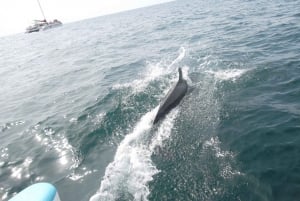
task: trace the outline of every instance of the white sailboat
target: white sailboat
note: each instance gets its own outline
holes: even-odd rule
[[[46,19],[44,12],[40,3],[39,0],[37,0],[39,6],[42,14],[44,18],[44,20],[34,20],[34,24],[33,25],[26,28],[26,33],[39,32],[37,31],[45,30],[56,27],[61,26],[62,24],[59,20],[55,19],[53,21],[49,21],[49,23]]]

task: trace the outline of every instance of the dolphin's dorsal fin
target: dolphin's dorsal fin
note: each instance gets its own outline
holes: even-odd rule
[[[181,68],[178,68],[179,76],[179,81],[182,80],[182,72]]]

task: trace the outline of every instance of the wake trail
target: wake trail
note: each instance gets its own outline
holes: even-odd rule
[[[101,182],[100,188],[96,194],[90,198],[90,201],[105,200],[116,200],[125,194],[129,194],[133,200],[146,200],[150,192],[147,184],[153,179],[153,175],[157,174],[159,171],[152,162],[151,156],[157,146],[162,146],[164,140],[169,138],[175,119],[178,113],[178,108],[172,111],[161,124],[149,143],[148,136],[151,129],[153,120],[159,106],[144,115],[136,125],[131,133],[126,136],[117,149],[114,160],[110,163],[106,169],[105,174]]]

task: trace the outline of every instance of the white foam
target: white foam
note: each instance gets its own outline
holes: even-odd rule
[[[141,77],[142,78],[131,81],[127,83],[117,84],[112,87],[113,89],[132,88],[136,93],[139,92],[143,91],[149,84],[150,82],[155,80],[164,75],[168,73],[164,70],[163,66],[160,65],[160,63],[156,63],[158,64],[149,64],[149,65],[146,70],[146,72],[143,72],[143,74],[137,77]]]
[[[153,176],[159,172],[151,160],[151,156],[157,146],[162,146],[164,141],[169,138],[173,126],[174,120],[178,113],[178,109],[174,110],[165,118],[149,143],[148,144],[149,138],[148,139],[149,132],[152,126],[152,122],[159,107],[156,108],[144,115],[134,128],[133,132],[127,135],[126,136],[118,148],[113,162],[109,164],[106,170],[98,192],[90,198],[90,201],[105,200],[114,200],[118,199],[120,191],[125,191],[133,196],[134,200],[146,200],[150,192],[147,185],[153,178]]]
[[[135,80],[133,81],[131,86],[135,89],[136,92],[140,92],[144,90],[149,84],[150,82],[155,80],[166,74],[166,73],[163,68],[160,64],[150,64],[146,71],[146,73],[143,73],[143,78],[139,80]]]
[[[249,70],[245,69],[227,69],[225,70],[216,70],[218,71],[208,70],[204,72],[206,72],[213,75],[216,78],[222,80],[228,80],[235,81],[239,78],[245,73]]]
[[[143,138],[146,133],[150,130],[152,121],[156,112],[158,107],[144,115],[134,128],[133,132],[127,135],[126,136],[119,146],[115,155],[114,161],[107,166],[105,173],[105,175],[101,183],[99,191],[90,199],[91,201],[100,200],[113,200],[117,198],[119,190],[125,181],[129,192],[131,192],[135,197],[140,196],[143,194],[148,194],[147,189],[144,185],[145,180],[148,180],[147,174],[154,174],[157,172],[156,168],[152,166],[151,161],[148,160],[150,157],[151,152],[143,145]],[[130,178],[134,178],[137,180],[133,182],[128,182]]]
[[[151,82],[158,79],[163,76],[168,74],[174,71],[173,66],[181,61],[184,57],[186,52],[184,47],[180,47],[179,53],[178,57],[174,60],[172,62],[170,65],[166,66],[163,64],[163,60],[155,64],[150,63],[147,67],[145,72],[144,72],[138,77],[142,77],[141,78],[131,81],[127,83],[117,84],[112,87],[114,89],[128,88],[132,88],[136,93],[139,92],[143,91],[149,84]]]

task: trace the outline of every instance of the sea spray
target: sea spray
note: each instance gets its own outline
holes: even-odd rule
[[[145,89],[150,83],[152,81],[160,79],[161,77],[169,74],[175,71],[177,72],[177,70],[173,67],[185,58],[186,51],[184,47],[179,48],[179,55],[167,66],[163,65],[161,61],[154,64],[153,63],[149,63],[145,71],[140,76],[143,78],[136,79],[132,81],[125,83],[118,83],[116,84],[111,88],[116,89],[129,88],[129,87],[133,89],[134,93],[138,93],[144,91]]]

